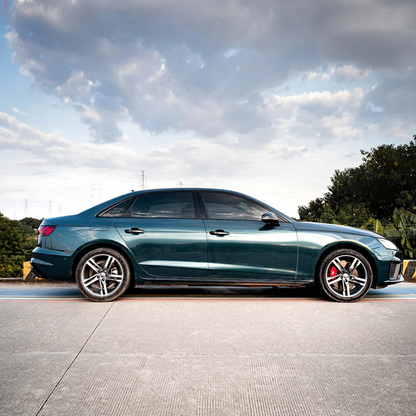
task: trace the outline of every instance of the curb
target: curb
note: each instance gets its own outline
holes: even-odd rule
[[[22,282],[25,280],[21,277],[1,277],[0,280],[0,282]]]
[[[40,285],[38,286],[47,285],[61,285],[65,286],[70,285],[74,285],[75,283],[71,281],[51,280],[43,279],[39,278],[31,279],[24,279],[21,277],[3,277],[1,278],[0,279],[0,286],[3,285],[11,284],[16,285]]]

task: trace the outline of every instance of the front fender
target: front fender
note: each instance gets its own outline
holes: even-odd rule
[[[385,264],[389,262],[394,257],[391,250],[385,249],[383,245],[374,237],[356,234],[327,233],[298,230],[299,248],[299,258],[297,279],[304,280],[310,280],[314,278],[316,267],[320,260],[330,251],[343,247],[355,249],[370,258],[376,267],[375,276],[385,273]]]

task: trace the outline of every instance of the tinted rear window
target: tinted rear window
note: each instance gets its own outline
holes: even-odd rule
[[[167,192],[165,193],[154,193],[139,195],[129,212],[129,217],[152,218],[196,218],[195,211],[194,200],[192,192]]]

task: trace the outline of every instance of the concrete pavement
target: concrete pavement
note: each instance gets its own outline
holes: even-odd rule
[[[0,284],[0,314],[2,318],[0,337],[0,415],[281,415],[416,415],[416,357],[414,285],[398,285],[380,298],[382,291],[375,291],[362,302],[344,305],[324,300],[307,290],[288,290],[216,288],[141,289],[120,301],[108,304],[93,303],[83,299],[73,285],[36,286]]]

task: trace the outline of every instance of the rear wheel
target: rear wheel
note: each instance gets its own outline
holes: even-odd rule
[[[366,295],[371,286],[373,278],[373,274],[372,269],[367,259],[360,253],[351,249],[338,249],[328,254],[322,261],[319,272],[320,282],[322,288],[327,296],[337,301],[344,302],[356,301]]]
[[[120,297],[128,290],[131,280],[131,273],[129,265],[125,257],[117,251],[109,248],[98,248],[84,255],[77,266],[76,273],[76,281],[79,288],[83,295],[92,301],[102,301],[100,302],[112,301]]]

